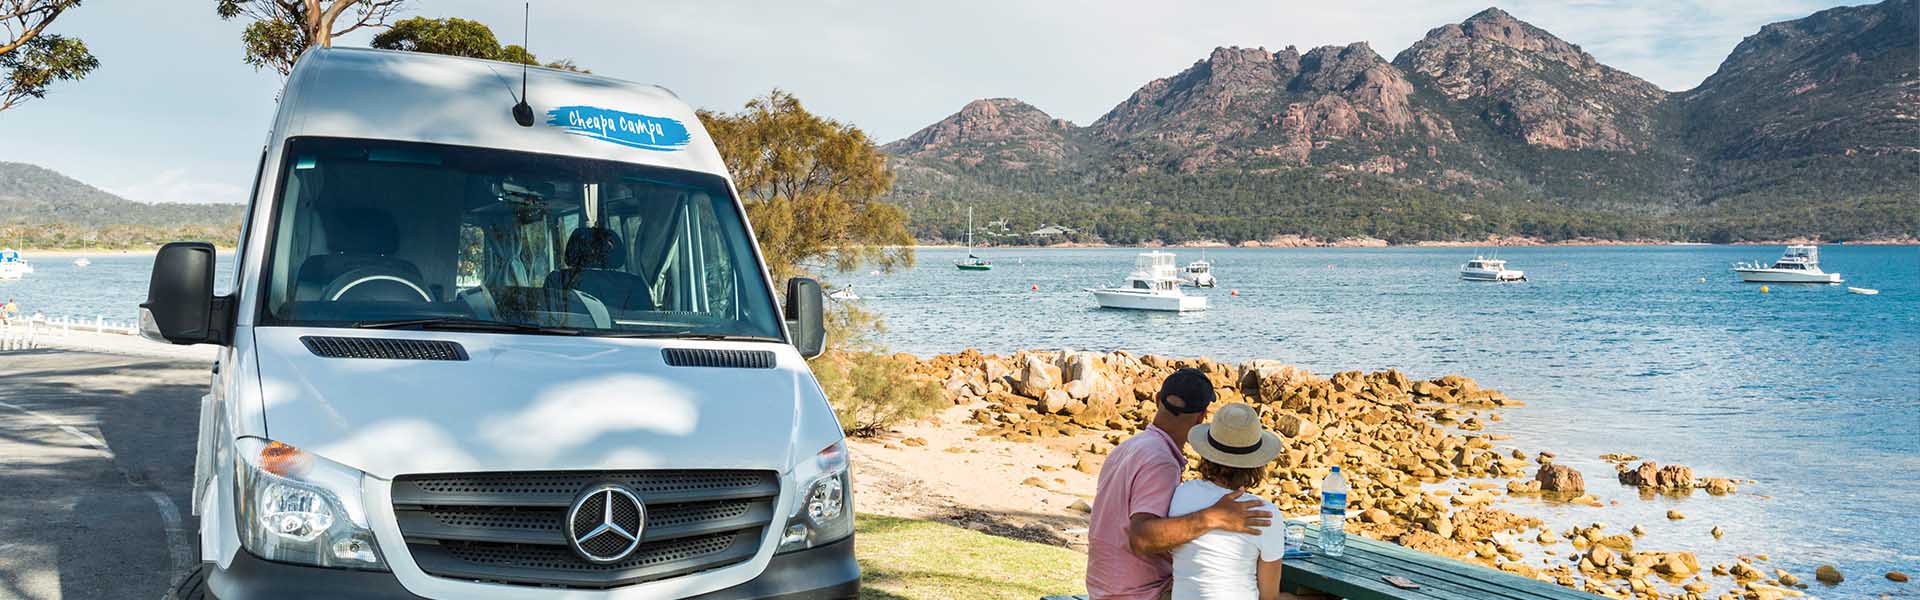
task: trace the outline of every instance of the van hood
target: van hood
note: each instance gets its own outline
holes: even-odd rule
[[[829,431],[818,421],[833,418],[803,360],[790,345],[769,343],[623,339],[513,334],[253,327],[266,436],[383,478],[409,473],[602,469],[788,469],[798,439],[830,445],[841,436],[836,425]],[[461,344],[468,360],[414,360],[322,357],[307,348],[301,336],[439,340]],[[666,364],[661,350],[668,347],[773,351],[774,368],[673,367]]]

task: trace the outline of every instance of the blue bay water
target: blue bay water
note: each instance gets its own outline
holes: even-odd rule
[[[1003,354],[1025,349],[1117,350],[1229,360],[1272,358],[1303,365],[1323,375],[1337,370],[1398,368],[1420,378],[1460,373],[1529,403],[1506,411],[1488,431],[1514,436],[1507,444],[1532,452],[1550,450],[1585,474],[1590,491],[1612,506],[1592,508],[1509,498],[1500,507],[1547,519],[1557,532],[1572,524],[1607,523],[1611,532],[1646,525],[1639,550],[1694,550],[1707,565],[1758,552],[1807,580],[1816,564],[1835,563],[1849,578],[1841,588],[1809,590],[1822,598],[1913,597],[1919,590],[1882,579],[1888,569],[1920,574],[1920,283],[1920,247],[1824,246],[1823,264],[1853,285],[1880,289],[1879,296],[1850,295],[1843,287],[1741,284],[1727,269],[1732,261],[1775,258],[1780,247],[1503,248],[1498,253],[1532,280],[1518,285],[1458,281],[1457,267],[1477,251],[1457,248],[1207,250],[1222,286],[1208,291],[1214,310],[1179,316],[1099,310],[1082,288],[1121,283],[1137,251],[1125,249],[995,249],[982,252],[997,263],[991,272],[959,272],[951,264],[964,250],[921,249],[918,267],[887,275],[838,274],[831,283],[854,285],[866,307],[885,316],[891,349],[927,355],[973,348]],[[94,256],[88,269],[73,267],[70,257],[34,257],[38,272],[23,281],[0,282],[0,299],[14,297],[27,313],[130,319],[145,294],[150,255]],[[1756,480],[1731,497],[1643,498],[1613,482],[1611,467],[1596,457],[1612,451],[1693,467],[1697,474]],[[221,255],[219,283],[230,282],[231,255]],[[1670,507],[1688,515],[1682,522],[1664,519]],[[1716,524],[1726,531],[1718,541],[1707,532]],[[1183,263],[1201,252],[1177,250]]]
[[[1514,436],[1507,444],[1529,451],[1551,451],[1584,473],[1589,489],[1613,507],[1593,508],[1511,499],[1501,506],[1545,518],[1560,532],[1570,524],[1607,523],[1613,532],[1646,525],[1639,549],[1697,551],[1705,565],[1759,552],[1806,579],[1819,563],[1837,564],[1850,581],[1824,597],[1853,597],[1905,589],[1881,578],[1889,570],[1920,571],[1920,275],[1920,247],[1829,246],[1821,249],[1824,268],[1843,273],[1849,285],[1880,289],[1878,297],[1848,294],[1844,286],[1746,285],[1728,270],[1733,261],[1777,258],[1782,247],[1512,247],[1497,252],[1531,281],[1513,284],[1464,282],[1456,274],[1474,248],[1208,249],[1220,287],[1196,292],[1211,296],[1212,311],[1174,315],[1097,309],[1083,288],[1121,284],[1138,249],[992,249],[981,252],[997,265],[991,272],[960,272],[951,265],[965,250],[921,249],[916,268],[888,275],[840,274],[831,283],[853,285],[866,307],[885,317],[890,349],[926,355],[972,348],[1002,354],[1024,349],[1118,350],[1234,361],[1272,357],[1322,373],[1396,368],[1421,378],[1460,373],[1529,403],[1507,411],[1488,431]],[[1613,468],[1597,456],[1614,451],[1692,467],[1698,475],[1756,479],[1731,497],[1643,498],[1613,482]],[[1180,249],[1179,262],[1200,258],[1200,250]],[[1670,507],[1688,516],[1677,523],[1664,518]],[[1718,542],[1707,532],[1716,524],[1727,532]]]

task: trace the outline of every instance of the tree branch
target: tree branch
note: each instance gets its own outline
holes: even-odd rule
[[[17,21],[24,30],[18,37],[8,41],[4,45],[0,45],[0,55],[8,54],[26,43],[40,34],[65,10],[66,6],[57,4],[48,4],[30,8],[14,8],[14,14],[6,16],[6,21]],[[28,18],[37,12],[44,13],[38,22],[33,22]],[[7,31],[11,32],[13,28],[9,26]]]

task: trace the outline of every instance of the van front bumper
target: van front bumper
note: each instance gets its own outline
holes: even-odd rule
[[[237,553],[230,567],[224,569],[212,568],[207,581],[211,597],[224,600],[276,599],[295,600],[348,598],[374,600],[402,599],[413,600],[421,597],[408,592],[392,573],[311,567],[267,561],[243,550]],[[694,597],[689,600],[839,600],[856,598],[860,585],[860,573],[853,554],[854,540],[850,538],[816,548],[774,556],[760,576],[743,584]]]

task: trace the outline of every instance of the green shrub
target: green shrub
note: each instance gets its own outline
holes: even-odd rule
[[[906,364],[889,356],[865,352],[830,352],[810,362],[815,375],[826,394],[843,429],[848,435],[865,437],[878,434],[897,424],[930,416],[947,402],[939,383],[910,372]]]

